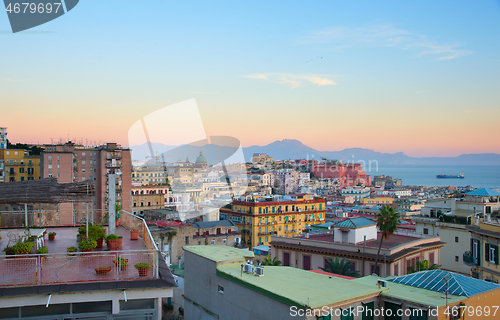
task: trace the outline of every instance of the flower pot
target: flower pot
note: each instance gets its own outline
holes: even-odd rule
[[[120,264],[120,269],[121,271],[125,271],[127,269],[128,265],[129,264]]]
[[[117,246],[120,250],[123,246],[123,237],[119,238],[117,240]]]
[[[118,239],[109,239],[108,242],[108,246],[111,251],[116,251],[118,248]]]
[[[117,219],[115,221],[115,227],[118,227],[119,225],[119,221],[121,220]]]
[[[133,230],[135,231],[131,231],[130,234],[131,238],[129,239],[134,240],[138,240],[139,236],[139,231],[137,230]]]
[[[85,249],[87,250],[82,250],[82,252],[93,252],[93,249]]]
[[[148,275],[150,268],[144,267],[146,268],[137,268],[138,272],[140,277],[144,277],[148,276]]]
[[[112,270],[112,267],[98,267],[100,268],[95,268],[95,270],[96,274],[100,275],[104,275],[108,273]]]
[[[55,235],[49,235],[48,239],[49,237],[49,241],[53,241],[55,239]]]
[[[100,237],[102,238],[97,239],[97,244],[96,248],[102,248],[103,246],[103,242],[104,238]]]

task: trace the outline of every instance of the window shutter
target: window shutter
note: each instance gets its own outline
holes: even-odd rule
[[[471,238],[470,241],[470,252],[473,258],[474,256],[474,239]]]
[[[498,246],[496,245],[492,245],[493,248],[494,246],[494,260],[496,265],[500,264],[499,263],[498,252]]]
[[[481,263],[481,250],[482,242],[478,240],[476,240],[478,244],[477,249],[478,247],[478,255],[477,253],[478,259],[478,264],[479,266],[483,265]]]
[[[485,246],[485,261],[488,261],[489,263],[490,259],[490,247],[489,243],[486,243]]]

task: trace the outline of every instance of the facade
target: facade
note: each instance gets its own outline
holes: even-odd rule
[[[7,128],[5,127],[0,127],[0,149],[7,149]]]
[[[369,219],[362,217],[358,218],[350,218],[337,223],[332,226],[333,232],[307,235],[295,238],[273,237],[271,242],[272,256],[283,262],[283,265],[308,270],[323,268],[327,266],[326,259],[343,258],[353,263],[353,270],[358,270],[363,277],[375,273],[384,277],[405,275],[409,266],[416,268],[416,262],[426,260],[439,265],[441,260],[441,248],[446,244],[437,237],[430,237],[426,238],[393,234],[389,240],[383,240],[377,271],[374,267],[378,249],[382,235],[377,231],[375,222]]]
[[[463,261],[466,266],[470,267],[471,275],[475,278],[492,282],[498,283],[500,279],[499,253],[500,233],[500,222],[498,221],[480,222],[476,224],[466,226],[467,231],[469,231],[471,235],[470,244],[470,249],[463,254]]]
[[[273,193],[278,194],[283,194],[283,195],[287,194],[296,193],[298,187],[299,173],[294,170],[290,169],[280,169],[282,170],[277,170],[270,173],[271,186],[273,187]]]
[[[185,255],[183,247],[191,245],[212,245],[233,247],[241,245],[241,235],[238,231],[234,223],[228,220],[221,221],[199,222],[188,224],[177,221],[163,221],[155,222],[156,227],[152,227],[151,232],[156,242],[165,254],[167,263],[177,266],[184,264],[184,257]],[[170,244],[166,238],[169,231],[175,231],[175,235]]]
[[[184,306],[186,319],[243,319],[260,319],[355,320],[395,319],[414,320],[426,319],[435,320],[451,319],[444,314],[449,308],[469,307],[482,310],[487,306],[495,305],[500,293],[500,286],[490,283],[439,270],[423,271],[416,274],[418,281],[404,276],[388,279],[373,276],[351,279],[328,273],[317,273],[299,269],[281,266],[268,266],[260,267],[253,264],[254,256],[252,252],[232,248],[212,246],[187,246],[184,274]],[[450,287],[447,299],[443,299],[443,290]]]
[[[266,154],[256,153],[254,153],[252,157],[252,163],[264,163],[272,161],[274,161],[274,159]]]
[[[365,173],[365,172],[362,168],[362,164],[358,163],[344,163],[338,162],[336,163],[328,163],[320,164],[312,166],[311,171],[317,178],[328,179],[337,181],[340,187],[347,186],[355,186],[360,184],[364,186],[371,186],[371,177]]]
[[[94,202],[89,205],[90,210],[94,211],[93,221],[100,221],[104,214],[108,209],[108,174],[116,174],[116,186],[115,184],[116,203],[122,206],[123,209],[130,212],[132,208],[131,193],[131,165],[130,150],[122,148],[115,143],[110,143],[92,148],[86,148],[69,142],[63,145],[55,145],[45,146],[45,151],[41,153],[41,176],[44,178],[52,177],[57,178],[60,183],[91,181],[95,182],[96,193]],[[87,209],[87,204],[79,203],[60,204],[62,206],[71,206],[70,211],[74,222],[83,222],[84,214]],[[68,216],[63,219],[68,220]]]
[[[242,200],[234,200],[230,208],[221,207],[220,214],[220,220],[226,219],[234,222],[242,234],[242,243],[250,247],[261,245],[269,245],[272,235],[278,235],[286,237],[293,237],[301,235],[303,230],[312,224],[324,222],[326,209],[325,204],[325,200],[321,198],[316,198],[310,194],[296,194],[298,195],[257,197],[250,196],[239,198]]]
[[[3,161],[3,170],[0,169],[3,173],[3,182],[9,182],[24,181],[40,179],[41,176],[40,171],[40,156],[30,156],[27,151],[22,149],[0,149],[0,161]]]
[[[158,185],[167,184],[167,174],[162,166],[142,166],[144,167],[134,168],[131,178],[132,177],[131,181],[134,186],[147,185]]]
[[[465,197],[460,199],[454,198],[427,200],[424,207],[421,208],[421,216],[412,216],[412,221],[416,223],[416,233],[426,236],[432,236],[439,235],[443,241],[447,242],[447,247],[442,253],[442,269],[469,275],[471,274],[471,268],[464,259],[468,259],[464,252],[469,251],[471,247],[471,233],[469,229],[472,221],[488,221],[491,217],[492,213],[498,211],[500,208],[499,198],[500,194],[489,189],[483,188],[467,193]]]
[[[353,197],[355,201],[359,201],[364,198],[369,198],[371,193],[370,188],[364,187],[345,187],[347,188],[342,188],[340,191],[341,196],[348,197]]]
[[[377,197],[373,198],[363,198],[359,199],[359,202],[364,205],[369,206],[391,205],[394,201],[394,199],[390,197]]]

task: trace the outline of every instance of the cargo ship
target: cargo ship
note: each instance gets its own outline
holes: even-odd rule
[[[464,173],[461,173],[461,175],[437,175],[436,177],[439,179],[463,179],[464,177]]]

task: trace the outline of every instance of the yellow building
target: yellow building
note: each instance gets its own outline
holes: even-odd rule
[[[363,198],[359,200],[361,204],[368,206],[375,206],[391,204],[394,202],[394,199],[390,197],[378,197],[374,198]]]
[[[471,244],[470,251],[464,253],[463,262],[471,266],[471,270],[472,276],[479,279],[497,283],[499,283],[500,277],[499,255],[500,231],[500,224],[491,222],[479,222],[478,225],[465,226],[471,232]]]
[[[292,195],[254,198],[248,197],[243,201],[233,201],[231,208],[221,208],[220,213],[220,219],[227,219],[233,221],[239,229],[242,234],[242,244],[250,247],[260,245],[269,245],[272,235],[288,237],[293,237],[301,235],[303,230],[313,224],[323,223],[325,219],[325,199],[319,198],[315,198],[309,194]]]
[[[40,179],[40,156],[30,156],[26,150],[18,149],[6,149],[4,150],[0,150],[0,160],[3,160],[4,168],[4,182],[10,182],[30,180],[35,180]]]

